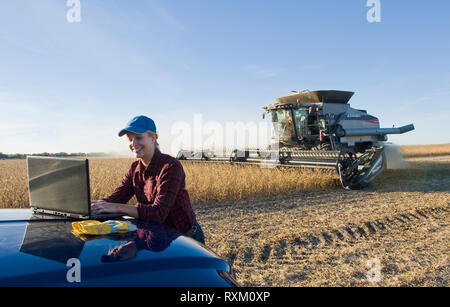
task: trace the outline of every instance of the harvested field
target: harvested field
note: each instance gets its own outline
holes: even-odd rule
[[[448,286],[450,282],[449,244],[450,176],[450,156],[408,159],[408,168],[388,171],[375,181],[372,187],[363,191],[346,191],[339,189],[331,189],[288,196],[226,203],[206,207],[200,206],[196,208],[198,218],[205,230],[207,245],[232,263],[237,273],[238,282],[247,286]],[[380,282],[369,282],[367,276],[372,267],[367,262],[374,259],[380,264]]]

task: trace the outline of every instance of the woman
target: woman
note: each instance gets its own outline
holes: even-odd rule
[[[156,126],[153,120],[145,116],[137,116],[132,119],[125,128],[119,132],[119,136],[127,135],[129,142],[129,147],[138,160],[133,163],[125,175],[121,183],[110,196],[98,201],[93,201],[91,207],[94,213],[118,213],[133,217],[148,222],[154,222],[160,224],[165,224],[191,237],[204,244],[204,235],[202,229],[196,220],[185,185],[185,174],[181,163],[176,159],[160,152],[157,140]],[[135,194],[138,202],[134,207],[126,204]]]

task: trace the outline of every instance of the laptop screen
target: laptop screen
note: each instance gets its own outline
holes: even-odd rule
[[[34,208],[85,215],[89,215],[90,211],[90,199],[88,161],[87,159],[74,159],[46,157],[27,156],[27,162],[30,204]]]

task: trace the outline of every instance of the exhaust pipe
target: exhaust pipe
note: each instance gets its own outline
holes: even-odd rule
[[[414,130],[415,128],[413,124],[408,125],[397,128],[365,128],[349,129],[345,130],[345,136],[357,136],[378,135],[397,134],[401,134]]]

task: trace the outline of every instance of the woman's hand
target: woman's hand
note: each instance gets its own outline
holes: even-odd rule
[[[116,203],[112,203],[101,200],[94,200],[92,201],[91,202],[91,209],[93,214],[121,214],[136,218],[140,218],[137,210],[134,206],[132,206],[126,204]]]
[[[109,262],[124,261],[136,258],[136,257],[138,250],[135,241],[130,241],[118,247],[116,247],[107,254],[102,256],[101,259],[102,262]]]
[[[91,201],[91,209],[94,214],[121,213],[119,204],[107,202],[100,200],[93,200],[95,201]]]

